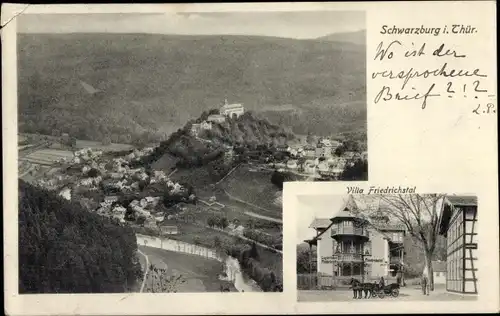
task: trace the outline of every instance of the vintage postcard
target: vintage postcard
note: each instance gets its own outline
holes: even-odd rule
[[[420,301],[429,302],[428,311],[498,311],[498,250],[498,241],[497,158],[495,2],[457,2],[373,3],[268,3],[43,5],[11,4],[2,5],[2,116],[4,188],[4,228],[6,313],[13,315],[102,315],[229,314],[382,313],[422,311]]]

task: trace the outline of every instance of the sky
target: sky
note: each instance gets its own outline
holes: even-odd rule
[[[88,32],[111,33],[142,33],[192,35],[253,35],[281,37],[302,39],[315,38],[329,34],[365,30],[365,13],[361,11],[305,11],[301,12],[208,12],[196,13],[125,13],[119,14],[115,13],[85,14],[23,14],[18,17],[17,22],[18,33],[67,33]]]
[[[298,244],[303,243],[305,239],[310,239],[315,236],[315,230],[309,227],[314,218],[331,218],[337,215],[340,211],[348,197],[348,195],[297,195],[299,205],[298,209],[300,210],[296,218],[298,225],[297,238],[296,243]]]
[[[314,218],[330,218],[337,216],[343,206],[348,199],[349,195],[297,195],[300,210],[298,215],[297,213],[297,221],[298,225],[297,230],[297,238],[296,243],[299,244],[303,243],[305,239],[310,239],[315,236],[315,230],[309,227]],[[370,206],[377,208],[380,207],[388,207],[390,206],[375,195],[357,195],[355,199],[357,205],[360,209],[367,210],[371,208]],[[440,214],[443,200],[440,199],[437,205],[438,216]],[[423,220],[428,220],[429,216],[427,212],[423,210],[422,217]],[[393,217],[391,221],[397,221]]]

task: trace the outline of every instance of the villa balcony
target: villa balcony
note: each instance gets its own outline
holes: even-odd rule
[[[363,256],[362,254],[354,253],[335,253],[333,254],[333,258],[335,261],[342,262],[363,262]]]
[[[401,258],[399,257],[391,257],[390,260],[390,264],[398,264],[398,266],[401,262]]]
[[[352,235],[362,237],[369,239],[369,234],[367,229],[359,227],[353,227],[345,226],[347,227],[343,227],[333,228],[331,230],[331,234],[332,238],[340,237],[343,235]]]

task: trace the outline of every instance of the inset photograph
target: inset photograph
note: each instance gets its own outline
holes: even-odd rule
[[[298,302],[345,301],[373,299],[392,301],[410,300],[435,301],[458,300],[477,300],[477,197],[469,195],[441,194],[369,195],[298,195],[301,213],[297,215],[297,252],[296,261]]]

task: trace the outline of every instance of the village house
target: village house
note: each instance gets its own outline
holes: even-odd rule
[[[240,225],[236,227],[231,231],[235,234],[240,236],[244,236],[243,235],[245,228],[241,225]]]
[[[84,186],[89,186],[93,185],[94,181],[94,179],[92,178],[85,178],[80,180],[79,185]]]
[[[321,143],[317,144],[317,145],[315,149],[315,157],[322,157],[324,152],[324,149],[322,144]]]
[[[111,179],[117,180],[122,179],[124,175],[123,174],[118,172],[113,172],[115,173],[110,173],[109,176]]]
[[[145,198],[147,203],[151,205],[155,206],[159,203],[160,199],[160,197],[151,197],[149,196]]]
[[[225,116],[223,115],[217,114],[213,114],[208,116],[207,121],[215,123],[221,123],[225,122]]]
[[[207,121],[202,121],[204,122],[200,123],[200,128],[203,130],[211,130],[212,128],[212,123]]]
[[[91,167],[87,165],[86,165],[82,167],[82,173],[85,174],[89,171],[90,171]]]
[[[320,145],[327,147],[331,147],[332,145],[330,140],[326,138],[322,138],[318,139],[318,144],[322,144]]]
[[[276,147],[277,151],[282,152],[287,152],[291,149],[288,145],[284,144],[280,144],[282,145],[279,145]]]
[[[118,201],[118,196],[107,196],[104,198],[104,202],[110,204]]]
[[[228,104],[227,99],[226,99],[224,104],[220,109],[220,114],[231,118],[234,117],[239,117],[244,114],[244,108],[242,104]]]
[[[191,135],[195,136],[195,137],[199,135],[199,133],[201,130],[201,124],[197,123],[193,123],[191,126],[191,127],[190,131]]]
[[[316,171],[316,165],[314,161],[315,160],[307,160],[304,164],[304,171],[305,173],[314,174]]]
[[[144,223],[144,226],[147,227],[152,228],[156,228],[157,226],[157,225],[156,221],[154,217],[147,217]]]
[[[171,187],[171,193],[178,193],[182,191],[183,189],[182,185],[178,183],[174,183],[172,186],[168,186],[170,189]]]
[[[114,208],[113,208],[111,212],[112,212],[114,218],[118,219],[121,223],[125,222],[125,218],[126,208],[123,207],[119,205],[118,205]]]
[[[127,161],[128,160],[132,160],[136,158],[135,154],[132,152],[126,156]]]
[[[464,196],[450,195],[445,197],[442,204],[439,222],[439,234],[443,235],[446,239],[447,256],[446,259],[446,291],[464,294],[478,294],[478,266],[477,262],[478,258],[477,217],[477,196]]]
[[[147,174],[144,172],[138,172],[133,175],[133,177],[134,179],[140,181],[144,181],[148,179],[149,178]]]
[[[134,182],[130,185],[130,189],[133,190],[138,190],[139,188],[139,184],[138,182]]]
[[[314,146],[310,145],[307,145],[303,147],[304,156],[310,158],[316,157],[316,148]]]
[[[294,170],[298,168],[297,161],[298,160],[294,160],[290,159],[292,160],[287,161],[287,168]]]
[[[319,171],[320,173],[324,172],[322,173],[328,173],[330,170],[330,168],[327,162],[322,162],[317,165],[318,172]]]
[[[59,194],[59,196],[61,196],[67,200],[71,200],[71,189],[67,187],[63,189],[62,189]]]

